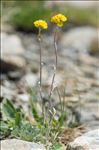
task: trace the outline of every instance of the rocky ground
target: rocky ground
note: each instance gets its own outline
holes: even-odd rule
[[[92,27],[88,27],[84,26],[85,27],[79,27],[71,29],[64,33],[60,32],[58,36],[58,66],[57,73],[54,85],[59,87],[60,91],[63,86],[66,86],[64,96],[62,92],[62,94],[65,98],[66,104],[66,108],[71,110],[74,115],[76,115],[76,119],[77,119],[79,123],[83,124],[87,127],[87,131],[99,128],[99,49],[97,40],[98,36],[98,29]],[[39,48],[36,35],[31,34],[19,33],[17,32],[9,34],[3,31],[1,34],[1,64],[2,70],[1,79],[0,84],[1,82],[1,98],[6,97],[13,100],[17,105],[22,106],[26,113],[28,112],[28,104],[29,98],[28,89],[31,88],[36,87],[39,81]],[[46,90],[47,92],[51,82],[53,71],[53,65],[55,62],[54,50],[53,45],[53,35],[43,35],[42,51],[43,55],[43,79],[44,97],[47,97]],[[58,98],[56,94],[52,96],[55,100],[55,104],[59,103],[58,102]],[[69,121],[72,119],[71,117]]]
[[[74,142],[70,143],[67,147],[67,150],[99,150],[99,139],[98,134],[99,136],[99,130],[95,130],[91,131],[75,139]],[[16,139],[12,139],[8,140],[5,140],[1,141],[1,149],[4,150],[9,150],[13,149],[16,150],[20,149],[24,150],[28,149],[26,150],[45,150],[45,147],[44,149],[43,145],[38,144],[31,142],[24,141]]]

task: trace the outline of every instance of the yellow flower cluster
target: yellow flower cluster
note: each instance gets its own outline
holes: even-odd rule
[[[62,27],[64,22],[68,21],[67,20],[67,16],[66,18],[63,14],[58,14],[56,15],[51,18],[51,22],[55,23],[58,27]],[[35,27],[43,29],[47,29],[48,27],[48,25],[46,21],[42,20],[36,20],[34,23],[34,25]]]
[[[65,16],[61,14],[58,14],[56,15],[51,18],[51,22],[55,23],[58,27],[62,27],[64,22],[68,21],[67,20],[67,16],[66,18]]]
[[[42,20],[38,20],[34,22],[35,27],[45,29],[49,28],[48,27],[48,25],[46,21]]]

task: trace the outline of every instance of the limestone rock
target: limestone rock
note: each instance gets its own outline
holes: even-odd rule
[[[69,144],[67,150],[99,150],[99,129],[95,129],[97,130],[90,131],[81,136],[77,138],[71,143]]]
[[[38,78],[39,77],[35,74],[31,73],[27,73],[24,77],[23,75],[22,82],[24,83],[25,82],[27,87],[32,87],[36,85]]]
[[[53,7],[54,5],[57,6],[61,6],[59,5],[64,6],[69,6],[67,5],[74,7],[82,8],[83,9],[94,8],[95,6],[95,9],[98,4],[98,1],[81,1],[83,0],[77,1],[78,0],[74,1],[46,1],[45,4],[46,7]]]
[[[3,68],[4,64],[8,66],[4,68],[6,69],[7,68],[11,68],[10,71],[14,69],[16,68],[14,67],[23,68],[21,67],[25,66],[25,61],[23,57],[21,56],[24,54],[25,50],[22,45],[20,38],[16,35],[12,34],[14,35],[10,35],[5,33],[1,33],[1,58],[2,62],[1,66],[2,64],[2,70],[4,67]],[[12,69],[11,67],[12,65]]]
[[[1,150],[45,150],[45,147],[44,149],[43,145],[38,144],[31,142],[24,141],[16,139],[7,139],[9,140],[5,140],[1,141]]]
[[[90,45],[94,38],[97,38],[98,34],[97,36],[97,32],[98,30],[94,28],[90,27],[77,27],[77,28],[69,30],[67,33],[65,33],[61,41],[61,44],[65,46],[70,47],[76,50],[82,50],[80,51],[84,52],[84,50],[89,50]]]
[[[4,98],[12,99],[13,96],[16,95],[16,91],[14,90],[12,90],[6,87],[1,85],[0,89],[1,87],[1,97],[6,97]]]

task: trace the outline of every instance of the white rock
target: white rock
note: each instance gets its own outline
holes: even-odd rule
[[[46,149],[42,146],[44,145],[33,143],[34,142],[29,142],[16,139],[7,139],[9,140],[5,140],[1,141],[1,150],[44,150]]]
[[[46,1],[45,4],[46,7],[53,7],[54,5],[61,6],[59,5],[63,6],[61,5],[65,6],[69,6],[68,5],[73,7],[77,7],[80,8],[78,7],[85,9],[93,7],[97,8],[96,7],[98,3],[98,1],[81,1],[83,0],[77,1],[78,0],[73,1],[69,0],[71,1],[59,1],[55,0],[57,1]]]
[[[99,129],[95,129],[97,130],[90,131],[77,138],[71,143],[69,144],[67,150],[99,150]]]
[[[64,79],[64,75],[61,73],[56,73],[54,80],[53,88],[58,87],[56,86],[60,86]],[[50,76],[45,80],[43,80],[43,85],[45,85],[50,86],[52,82],[53,76],[55,74],[53,74]]]
[[[28,102],[29,100],[29,95],[27,94],[19,94],[18,97],[18,99],[22,100],[24,102]]]
[[[74,6],[80,8],[78,7],[83,8],[85,9],[86,8],[96,7],[98,2],[94,1],[85,1],[79,0],[81,1],[75,0],[77,1],[67,1],[66,4],[74,7]]]
[[[32,73],[29,73],[25,75],[22,80],[28,87],[32,87],[36,85],[38,78],[38,76]]]
[[[66,48],[66,46],[69,47],[75,48],[75,49],[83,51],[87,49],[88,50],[90,46],[92,41],[96,38],[98,37],[98,32],[97,34],[98,30],[97,29],[90,27],[79,27],[72,29],[68,31],[68,32],[64,34],[62,40],[61,39],[61,44],[65,46]]]
[[[25,64],[25,62],[24,57],[23,59],[21,55],[23,55],[25,50],[24,49],[21,43],[21,42],[20,38],[16,35],[12,34],[14,35],[9,35],[5,33],[2,32],[1,35],[1,59],[4,60],[4,61],[17,66],[19,67],[23,67]]]
[[[16,95],[16,91],[10,89],[1,85],[0,89],[1,87],[1,97],[4,97],[10,99],[15,95]]]
[[[2,32],[1,35],[1,52],[2,56],[4,54],[19,54],[17,55],[22,54],[23,54],[24,50],[23,46],[22,46],[20,38],[16,35],[12,34],[12,35],[7,34]]]

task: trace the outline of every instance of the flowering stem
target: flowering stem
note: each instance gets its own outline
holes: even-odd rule
[[[42,54],[41,41],[41,29],[39,28],[38,41],[39,41],[40,51],[40,88],[42,85]]]
[[[42,90],[42,52],[41,39],[41,28],[39,28],[38,38],[40,50],[40,75],[39,88],[40,95],[42,102],[42,114],[44,118],[44,108],[43,103]]]
[[[54,33],[54,42],[55,56],[55,61],[54,72],[51,85],[49,97],[50,109],[51,107],[51,97],[52,95],[54,82],[56,74],[57,66],[57,45],[56,41],[57,29],[56,29]]]
[[[56,59],[55,64],[56,70],[57,68],[57,45],[56,40],[57,30],[55,30],[54,37],[54,42],[55,54]]]
[[[61,112],[62,113],[63,112],[62,109],[62,102],[60,93],[58,87],[56,87],[56,90],[58,94],[60,102]]]

